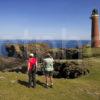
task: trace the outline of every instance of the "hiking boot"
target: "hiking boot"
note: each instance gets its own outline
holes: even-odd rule
[[[48,88],[48,85],[46,85],[46,88]]]
[[[32,88],[36,88],[36,86],[32,86]]]
[[[51,83],[50,88],[53,88],[53,83]]]
[[[30,85],[26,86],[29,88],[32,86]]]

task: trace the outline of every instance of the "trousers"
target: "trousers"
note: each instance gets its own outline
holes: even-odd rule
[[[36,71],[30,71],[28,72],[29,82],[29,86],[36,87]]]

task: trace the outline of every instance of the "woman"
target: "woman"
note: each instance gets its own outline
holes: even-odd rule
[[[36,87],[36,71],[37,63],[37,59],[33,56],[35,55],[31,53],[29,56],[28,63],[28,71],[29,83],[29,87]]]
[[[53,64],[54,60],[53,59],[50,55],[51,54],[47,54],[44,60],[43,59],[44,63],[45,74],[46,82],[46,88],[48,88],[49,85],[50,86],[52,88],[53,86],[53,69],[54,71]],[[49,80],[50,81],[50,85],[49,84]]]

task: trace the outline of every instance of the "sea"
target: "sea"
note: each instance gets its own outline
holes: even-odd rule
[[[0,55],[5,56],[3,55],[7,55],[7,53],[5,49],[5,45],[8,44],[21,44],[34,43],[44,43],[48,44],[50,48],[71,48],[82,47],[84,45],[91,45],[91,41],[89,40],[0,40]]]

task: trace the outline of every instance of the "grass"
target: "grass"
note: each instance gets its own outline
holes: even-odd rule
[[[100,61],[99,63],[100,58],[93,58],[88,60],[89,65],[88,66],[90,70],[90,74],[83,76],[79,78],[73,79],[66,79],[66,80],[62,78],[63,79],[54,79],[54,88],[47,89],[42,86],[43,85],[37,84],[37,86],[34,90],[33,88],[28,88],[26,87],[28,76],[27,78],[27,74],[18,73],[12,72],[6,72],[4,73],[0,72],[0,100],[100,100],[100,67]],[[42,83],[46,82],[45,81],[44,76],[37,76],[37,80],[38,80]],[[19,79],[19,83],[18,81]]]
[[[89,57],[94,57],[98,58],[96,57],[100,58],[100,48],[96,48],[87,47],[83,48],[82,52],[83,50],[83,57],[86,57],[84,58]]]

